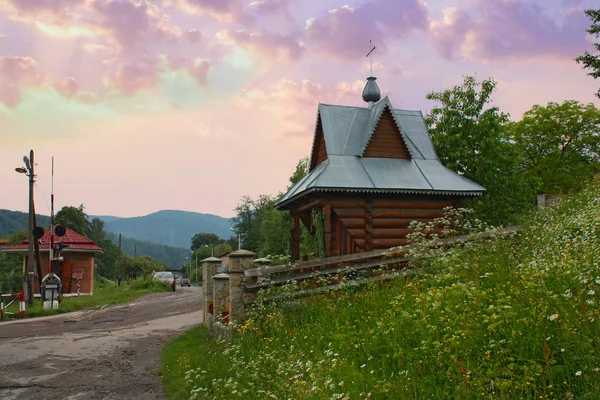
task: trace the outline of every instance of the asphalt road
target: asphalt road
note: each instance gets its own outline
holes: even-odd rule
[[[202,319],[201,287],[183,288],[178,287],[176,292],[158,293],[145,296],[130,304],[106,307],[100,310],[78,312],[47,317],[0,323],[0,399],[5,400],[60,400],[133,399],[138,400],[165,399],[158,372],[159,357],[164,343],[200,323]]]

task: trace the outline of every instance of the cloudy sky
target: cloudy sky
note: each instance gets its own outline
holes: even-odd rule
[[[494,77],[499,83],[494,102],[515,120],[534,105],[571,99],[599,104],[593,95],[600,83],[589,77],[572,59],[593,47],[585,31],[591,23],[582,11],[598,4],[589,0],[95,0],[0,0],[0,208],[27,211],[27,178],[14,171],[31,148],[35,150],[37,175],[36,206],[39,213],[49,214],[51,157],[55,156],[55,207],[84,204],[87,212],[95,215],[138,216],[164,209],[178,209],[229,216],[243,195],[275,194],[284,190],[299,158],[309,155],[318,103],[362,105],[361,91],[369,71],[369,39],[376,47],[372,66],[381,90],[390,97],[394,107],[427,111],[434,105],[425,99],[425,94],[461,83],[464,74],[476,74],[479,79]]]

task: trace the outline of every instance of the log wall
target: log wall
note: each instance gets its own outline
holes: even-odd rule
[[[406,236],[412,231],[408,227],[412,221],[427,222],[444,215],[443,208],[458,205],[457,198],[431,198],[407,195],[400,198],[396,197],[367,199],[362,198],[350,199],[333,199],[323,200],[326,209],[330,207],[330,227],[325,229],[328,234],[326,252],[328,256],[342,255],[388,248],[407,244]]]

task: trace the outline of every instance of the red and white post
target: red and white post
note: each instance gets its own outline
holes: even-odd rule
[[[23,290],[22,290],[20,294],[20,314],[21,318],[25,318],[26,317],[25,300],[25,294]]]

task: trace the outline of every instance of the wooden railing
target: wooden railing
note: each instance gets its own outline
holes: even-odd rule
[[[301,283],[305,281],[314,280],[313,284],[299,284],[294,290],[283,293],[263,296],[265,301],[299,297],[335,290],[341,286],[357,286],[373,282],[389,280],[412,273],[409,267],[411,246],[403,246],[389,249],[304,261],[286,265],[268,266],[256,266],[253,261],[254,253],[242,250],[230,253],[229,273],[218,273],[222,261],[218,259],[203,260],[204,278],[204,319],[213,333],[229,323],[242,323],[247,317],[247,310],[250,305],[255,303],[261,290],[296,282]],[[518,232],[518,228],[510,227],[501,230],[438,240],[429,245],[441,247],[458,243],[491,238],[495,235],[513,235]],[[323,277],[332,279],[323,281]]]
[[[362,271],[374,268],[379,268],[396,271],[396,273],[385,274],[372,279],[363,279],[364,283],[376,280],[392,279],[396,277],[398,270],[406,269],[409,259],[409,254],[413,247],[408,245],[394,248],[312,260],[283,265],[261,267],[245,270],[243,275],[250,280],[244,285],[246,292],[253,292],[261,289],[283,285],[294,281],[298,282],[313,279],[324,276],[333,275],[343,272]],[[490,238],[493,233],[483,232],[475,235],[465,235],[437,240],[433,244],[437,246]],[[508,235],[517,233],[517,228],[509,227],[497,231],[496,234]],[[319,290],[330,289],[339,285],[335,284]],[[404,275],[412,271],[404,271]]]

